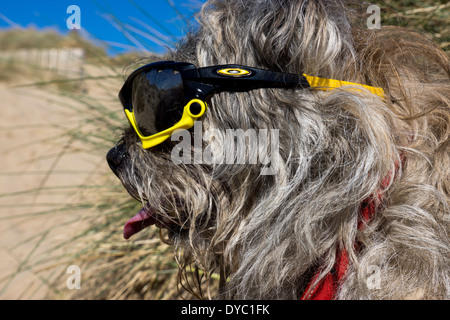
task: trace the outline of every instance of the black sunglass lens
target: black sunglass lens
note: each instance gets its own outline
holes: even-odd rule
[[[132,104],[135,118],[139,129],[144,136],[149,136],[162,131],[171,127],[181,119],[184,105],[184,95],[183,84],[181,76],[178,72],[171,69],[158,70],[154,69],[140,74],[133,80],[132,99]]]

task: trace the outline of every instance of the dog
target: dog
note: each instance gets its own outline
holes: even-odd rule
[[[450,295],[449,231],[450,179],[450,66],[448,56],[423,35],[397,27],[367,28],[366,4],[339,0],[208,0],[197,16],[198,26],[158,63],[137,72],[120,94],[131,124],[107,156],[109,165],[131,196],[143,203],[143,209],[125,225],[125,239],[152,225],[161,228],[161,239],[174,246],[176,260],[180,267],[179,282],[199,298],[227,299],[448,299]],[[214,91],[207,99],[189,102],[190,125],[171,132],[170,124],[158,129],[144,122],[159,125],[165,121],[167,107],[183,108],[182,88],[173,83],[180,73],[192,94]],[[253,73],[276,79],[273,84],[263,84],[249,77]],[[203,85],[197,74],[206,74],[209,69],[215,72]],[[165,80],[155,80],[158,90],[149,79],[166,72]],[[239,130],[245,133],[242,140],[226,135]],[[286,79],[294,74],[300,79],[295,86]],[[216,277],[220,278],[217,293],[211,289]],[[220,156],[205,159],[206,151]],[[160,132],[166,134],[159,143]],[[136,106],[131,110],[131,99]]]

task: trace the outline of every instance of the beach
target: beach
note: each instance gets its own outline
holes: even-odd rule
[[[17,82],[0,82],[0,102],[1,106],[0,129],[0,149],[1,157],[0,180],[0,277],[0,299],[45,299],[49,292],[49,287],[66,282],[65,265],[57,265],[57,260],[50,258],[56,257],[69,247],[71,237],[84,226],[85,222],[83,218],[87,210],[79,209],[70,209],[82,203],[88,191],[83,186],[100,183],[103,176],[110,172],[102,152],[106,155],[107,149],[94,152],[86,152],[86,148],[74,133],[82,130],[85,134],[94,129],[85,119],[78,101],[68,98],[54,88],[35,86],[16,87],[28,81],[20,78]],[[102,91],[91,86],[88,93],[74,92],[81,95],[98,95],[101,100]],[[96,73],[103,74],[103,70]]]

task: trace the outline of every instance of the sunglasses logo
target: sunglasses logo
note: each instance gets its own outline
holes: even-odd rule
[[[252,72],[248,70],[239,68],[225,68],[227,69],[223,69],[217,70],[217,73],[221,75],[229,76],[234,77],[243,77],[248,76],[252,74]]]

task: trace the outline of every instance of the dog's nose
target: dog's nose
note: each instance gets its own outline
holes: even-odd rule
[[[108,152],[106,158],[109,165],[112,171],[116,174],[117,174],[119,169],[125,160],[126,158],[126,153],[125,144],[123,143],[119,143],[121,144],[118,144]]]

